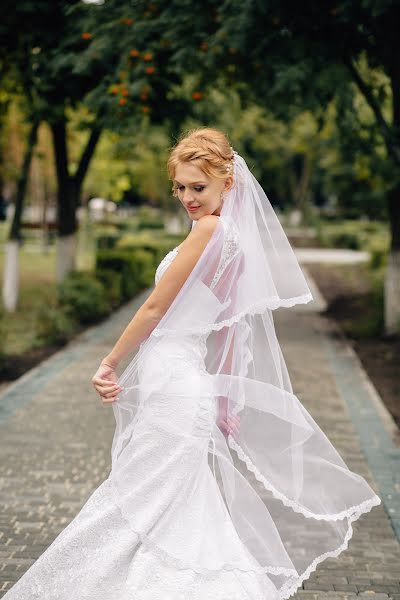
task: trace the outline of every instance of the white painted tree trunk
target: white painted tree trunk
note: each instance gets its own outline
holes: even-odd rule
[[[400,332],[400,250],[398,250],[389,252],[387,268],[385,273],[384,288],[384,309],[385,331],[387,335],[395,334]]]
[[[8,312],[15,312],[18,304],[19,286],[19,242],[16,240],[8,240],[5,245],[5,259],[3,281],[3,287],[2,292],[4,309]]]
[[[75,234],[64,236],[58,236],[56,242],[56,276],[57,282],[61,282],[69,272],[75,269],[76,265],[77,235]]]

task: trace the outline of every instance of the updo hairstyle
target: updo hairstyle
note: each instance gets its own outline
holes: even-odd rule
[[[170,155],[167,164],[168,179],[173,180],[175,179],[176,168],[179,163],[190,162],[197,166],[208,176],[212,178],[224,179],[233,173],[233,166],[234,152],[232,147],[225,134],[217,129],[206,127],[192,129],[181,135],[177,142],[171,149]],[[177,187],[173,183],[172,190],[173,195],[177,197]]]

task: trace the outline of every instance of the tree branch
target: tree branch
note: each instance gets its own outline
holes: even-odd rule
[[[354,80],[370,106],[374,114],[386,144],[388,152],[399,166],[400,164],[400,148],[395,137],[390,125],[386,121],[383,115],[379,104],[373,94],[372,90],[363,79],[352,61],[350,57],[344,57],[343,59],[346,66],[349,70]]]
[[[92,129],[90,134],[86,145],[82,153],[79,163],[78,167],[74,176],[74,181],[76,189],[80,189],[88,169],[90,162],[92,158],[98,141],[102,132],[102,128],[96,125]]]

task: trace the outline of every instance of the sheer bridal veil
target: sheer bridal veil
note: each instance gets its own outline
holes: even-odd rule
[[[157,378],[141,378],[141,365],[164,343],[204,344],[203,365],[199,362],[199,376],[206,378],[215,404],[241,419],[239,430],[226,437],[215,422],[211,434],[213,444],[208,447],[214,461],[215,483],[219,488],[237,533],[259,565],[259,570],[269,574],[283,599],[291,596],[322,560],[337,555],[346,548],[352,533],[352,522],[381,501],[363,478],[349,469],[331,443],[294,394],[282,352],[276,336],[272,311],[280,307],[288,307],[312,301],[312,295],[293,251],[267,196],[241,156],[233,150],[232,157],[234,184],[225,197],[218,224],[202,255],[169,309],[119,378],[119,382],[125,389],[113,406],[116,422],[112,451],[113,470],[118,475],[118,466],[147,402],[156,395],[168,394],[168,385],[174,374],[167,371]],[[161,550],[179,563],[199,571],[211,569],[207,556],[189,557],[166,543]],[[179,432],[181,423],[171,413],[169,425]],[[186,392],[187,398],[198,393],[195,382]]]

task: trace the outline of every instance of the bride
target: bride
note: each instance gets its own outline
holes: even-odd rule
[[[273,309],[312,301],[312,296],[293,251],[265,193],[242,158],[231,146],[223,132],[210,128],[198,128],[183,135],[171,151],[167,166],[175,195],[193,223],[187,238],[163,258],[155,274],[155,286],[91,379],[104,404],[112,405],[116,422],[111,451],[112,464],[109,476],[92,494],[78,514],[5,596],[6,600],[281,600],[291,597],[324,559],[338,556],[347,546],[353,532],[351,523],[382,501],[361,476],[351,471],[294,393],[274,328]],[[120,377],[116,371],[122,358],[137,351]]]

